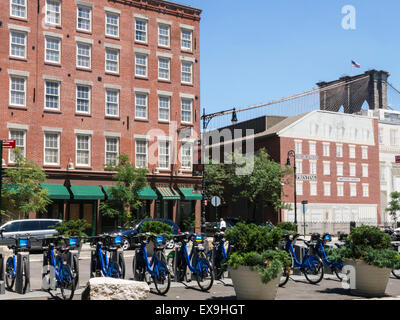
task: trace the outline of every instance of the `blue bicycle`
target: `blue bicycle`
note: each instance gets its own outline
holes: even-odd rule
[[[212,287],[214,280],[214,274],[213,269],[205,253],[204,242],[204,236],[201,234],[195,234],[184,233],[174,236],[174,242],[181,246],[173,257],[172,265],[175,266],[175,277],[178,282],[182,282],[186,279],[186,281],[191,281],[186,276],[187,267],[196,279],[199,286],[202,291],[207,291]],[[192,248],[190,254],[188,252],[187,243],[192,240]]]
[[[232,249],[230,243],[227,251],[225,248],[225,243],[224,232],[217,231],[214,235],[213,240],[213,249],[208,251],[207,255],[210,262],[213,268],[214,274],[214,278],[217,280],[223,278],[223,275],[227,268],[226,262]]]
[[[297,239],[303,241],[307,245],[307,249],[303,258],[301,262],[297,258],[295,253],[293,244],[296,240],[300,234],[291,235],[287,233],[284,237],[286,241],[285,247],[284,249],[291,255],[292,259],[292,267],[287,269],[283,271],[279,285],[281,287],[285,285],[288,282],[291,272],[294,268],[298,268],[304,275],[308,281],[312,284],[317,284],[322,280],[324,276],[324,272],[323,263],[320,258],[316,255],[315,250],[315,244],[311,242],[307,241],[303,239]]]
[[[6,285],[8,290],[12,290],[15,282],[17,272],[16,255],[20,252],[29,251],[30,247],[30,243],[29,238],[24,238],[12,237],[15,241],[15,245],[11,245],[7,247],[13,250],[13,255],[7,259],[6,264],[5,276],[6,278]],[[23,257],[22,266],[22,292],[25,293],[29,282],[29,277],[27,264],[26,257]]]
[[[146,277],[147,273],[152,279],[157,291],[160,295],[164,295],[169,291],[171,278],[170,273],[164,253],[166,242],[166,238],[164,234],[158,235],[154,235],[147,233],[145,234],[137,235],[130,238],[131,246],[135,248],[135,257],[133,260],[133,269],[134,279],[138,281],[142,281],[146,280],[146,282],[150,283],[149,278]],[[146,247],[150,240],[153,240],[154,248],[150,263],[148,257],[148,252]]]
[[[122,252],[117,252],[122,245],[122,237],[119,235],[113,236],[105,234],[97,236],[90,237],[90,245],[96,248],[91,257],[91,267],[90,276],[91,278],[104,276],[105,277],[119,278],[124,279],[125,275],[125,263],[124,258]],[[116,261],[116,256],[118,253],[118,264]]]
[[[317,243],[315,249],[316,247],[316,252],[318,255],[327,266],[331,268],[332,272],[336,275],[339,280],[342,281],[344,275],[342,274],[343,264],[338,262],[329,260],[325,251],[325,247],[326,243],[331,241],[331,235],[328,233],[324,233],[322,239],[320,235],[321,234],[316,233],[312,235],[315,237],[313,239],[318,242]]]

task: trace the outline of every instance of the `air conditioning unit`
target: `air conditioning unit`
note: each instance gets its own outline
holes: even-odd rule
[[[69,170],[73,170],[74,169],[74,165],[73,162],[70,161],[68,164],[67,169]]]
[[[154,169],[153,172],[153,174],[159,174],[160,173],[159,169]]]

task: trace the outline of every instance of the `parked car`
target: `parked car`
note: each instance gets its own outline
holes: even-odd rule
[[[217,227],[219,227],[219,221],[218,223],[214,222],[206,222],[205,225],[205,232],[207,236],[213,236],[215,232]],[[228,230],[232,228],[233,226],[239,222],[244,222],[246,221],[242,221],[240,218],[232,217],[228,217],[224,218],[224,220],[226,223],[226,230]]]
[[[23,220],[16,220],[10,221],[4,224],[0,227],[0,231],[1,235],[0,240],[0,245],[10,245],[15,243],[11,237],[16,236],[28,236],[40,238],[48,237],[57,234],[57,232],[55,229],[55,225],[59,222],[63,221],[59,219],[25,219]],[[32,238],[31,241],[31,251],[42,249],[42,241]]]
[[[166,219],[156,218],[158,219],[144,219],[139,222],[135,227],[127,230],[117,232],[122,236],[123,245],[122,246],[123,250],[129,250],[130,248],[130,243],[128,239],[130,237],[135,235],[139,233],[141,233],[141,226],[142,226],[144,222],[157,221],[167,224],[171,226],[172,226],[172,232],[173,234],[177,234],[181,233],[181,231],[178,225],[173,222],[172,220]]]

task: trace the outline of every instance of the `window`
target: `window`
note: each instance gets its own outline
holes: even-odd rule
[[[10,31],[10,56],[13,57],[22,58],[26,58],[26,43],[27,33],[18,31],[11,30],[13,31]]]
[[[112,116],[114,117],[119,115],[119,90],[116,90],[106,89],[106,116]]]
[[[316,155],[316,143],[314,142],[310,142],[309,145],[309,155]]]
[[[119,72],[119,51],[118,49],[106,48],[105,69],[106,72],[114,73],[118,74]]]
[[[354,159],[356,156],[356,147],[354,146],[349,146],[349,158],[350,158]]]
[[[158,27],[158,44],[159,46],[168,47],[170,46],[170,26],[163,24],[159,24]]]
[[[119,18],[120,18],[119,14],[116,13],[106,12],[106,36],[117,37],[119,37]]]
[[[192,51],[192,38],[193,32],[190,30],[185,29],[181,29],[181,49],[185,51]]]
[[[135,155],[136,163],[136,167],[139,168],[146,168],[147,166],[147,148],[148,144],[147,141],[143,140],[136,140],[136,157]]]
[[[337,176],[343,176],[343,164],[342,162],[338,162],[337,165]]]
[[[169,142],[167,141],[159,141],[158,159],[159,163],[159,167],[163,169],[169,169]]]
[[[354,163],[350,163],[349,166],[350,171],[350,175],[351,177],[355,177],[356,175],[356,164]]]
[[[89,44],[81,43],[77,43],[77,67],[88,69],[92,68],[91,67],[91,45]]]
[[[147,42],[147,21],[139,19],[136,19],[135,28],[135,40],[141,42]]]
[[[170,100],[170,97],[160,96],[159,97],[159,120],[165,121],[169,121]]]
[[[16,140],[16,147],[20,149],[22,156],[26,157],[26,131],[24,130],[19,130],[11,129],[9,133],[10,140],[11,139]],[[15,160],[15,154],[12,149],[11,149],[9,153],[9,162],[14,164]]]
[[[363,184],[362,187],[363,193],[363,197],[369,197],[369,185],[367,184]]]
[[[193,80],[193,64],[192,62],[188,62],[182,61],[181,64],[181,82],[191,84]]]
[[[324,196],[331,196],[331,183],[327,182],[324,182]]]
[[[11,3],[10,10],[10,15],[13,17],[22,18],[26,19],[27,17],[27,7],[26,9],[27,4],[26,1],[28,0],[11,0],[10,3]]]
[[[184,143],[186,144],[182,144],[181,153],[181,167],[185,169],[192,169],[192,144],[188,143]]]
[[[135,96],[135,116],[136,118],[140,118],[147,119],[147,112],[148,98],[147,94],[143,93],[136,93]]]
[[[343,197],[344,195],[344,184],[342,183],[338,183],[337,186],[337,196],[339,197]]]
[[[91,32],[91,20],[92,12],[91,8],[83,6],[78,6],[77,9],[77,28],[78,30],[87,31]]]
[[[383,134],[384,136],[384,130],[383,128],[379,128],[379,135],[378,140],[379,138],[379,144],[383,144],[383,138],[384,140]]]
[[[57,25],[61,25],[61,1],[57,0],[46,0],[46,23]]]
[[[295,153],[298,154],[302,154],[302,141],[295,141]]]
[[[303,173],[303,161],[301,160],[296,160],[296,173],[300,173],[299,174]]]
[[[297,181],[296,184],[296,191],[297,195],[303,195],[303,181]]]
[[[91,89],[90,86],[81,85],[77,85],[77,95],[76,108],[76,112],[81,113],[90,113],[90,93]]]
[[[317,196],[317,182],[310,182],[310,196]]]
[[[10,79],[10,105],[17,106],[25,106],[26,104],[26,78],[22,77],[16,77],[12,76]]]
[[[398,131],[396,130],[390,130],[391,145],[393,146],[397,146],[399,143],[398,135]]]
[[[119,138],[113,137],[106,137],[106,160],[105,164],[108,165],[117,165],[118,161],[119,149]]]
[[[323,164],[323,171],[325,176],[329,176],[330,174],[330,162],[328,161],[324,161]]]
[[[76,140],[76,165],[79,166],[89,166],[90,164],[90,136],[86,135],[77,135]]]
[[[169,58],[165,58],[159,57],[158,62],[158,78],[162,80],[170,80],[170,60]]]
[[[341,145],[336,145],[336,156],[339,157],[343,157],[343,146]]]
[[[45,60],[46,62],[57,63],[61,63],[61,39],[54,38],[50,37],[46,37],[45,42]]]
[[[323,146],[323,156],[328,157],[330,156],[330,144],[328,143],[324,143]]]
[[[60,135],[59,133],[45,133],[44,138],[45,138],[44,157],[44,164],[55,165],[59,165],[59,149],[60,145],[59,141]]]
[[[357,195],[357,185],[352,183],[350,185],[350,196],[352,197],[356,197]]]
[[[135,75],[138,76],[143,77],[147,77],[147,55],[141,54],[136,54],[135,57]]]
[[[384,164],[385,163],[380,163],[380,180],[382,183],[386,183],[386,168]]]
[[[189,99],[182,99],[181,102],[181,121],[187,123],[192,123],[192,106],[193,100]]]
[[[310,174],[315,174],[313,175],[317,174],[317,162],[315,161],[309,161],[310,170]]]
[[[46,80],[45,83],[45,109],[58,110],[60,109],[60,83],[56,81],[52,81]]]
[[[368,147],[364,146],[362,148],[362,159],[367,160],[368,158]]]
[[[368,164],[362,164],[362,177],[368,177],[369,175]]]

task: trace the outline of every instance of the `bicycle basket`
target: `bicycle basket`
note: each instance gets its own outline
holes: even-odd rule
[[[27,238],[20,238],[19,240],[18,238],[17,244],[18,248],[22,249],[29,248],[30,248],[30,240]]]
[[[329,233],[325,233],[323,237],[323,240],[326,242],[330,242],[332,239],[330,234]]]
[[[204,240],[204,239],[203,235],[199,234],[198,234],[196,235],[195,235],[194,239],[196,244],[203,244]]]
[[[160,236],[156,236],[155,239],[155,243],[156,245],[160,245],[165,244],[165,239],[163,235],[158,235]]]
[[[71,246],[78,246],[79,244],[79,239],[76,237],[72,237],[68,238],[68,245]]]
[[[121,245],[122,243],[122,238],[119,234],[118,236],[115,236],[114,239],[113,244],[116,245]]]
[[[314,241],[321,239],[320,238],[320,234],[318,233],[313,233],[311,236],[311,240]]]

